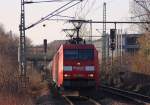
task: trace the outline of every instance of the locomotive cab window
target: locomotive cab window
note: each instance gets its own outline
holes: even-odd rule
[[[72,60],[73,59],[86,60],[92,60],[94,57],[94,53],[93,49],[65,49],[64,52],[64,58],[67,59]]]
[[[64,58],[67,59],[77,59],[78,57],[78,51],[76,50],[72,50],[68,49],[70,50],[65,50],[64,53]]]

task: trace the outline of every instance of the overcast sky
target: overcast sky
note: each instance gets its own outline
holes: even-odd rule
[[[98,20],[102,21],[103,2],[105,1],[107,4],[107,20],[118,21],[123,21],[127,20],[130,15],[129,14],[129,0],[83,0],[83,3],[81,3],[67,11],[61,14],[62,15],[75,16],[75,14],[78,14],[80,16],[86,16],[86,19]],[[45,22],[36,26],[31,29],[27,30],[26,35],[27,36],[33,41],[33,44],[39,44],[43,43],[43,39],[47,38],[49,43],[50,42],[54,40],[65,39],[66,39],[65,33],[61,31],[63,28],[67,28],[69,26],[66,22],[62,21],[45,21]],[[0,5],[0,23],[3,24],[4,27],[6,31],[12,30],[12,32],[18,34],[19,36],[19,32],[18,28],[20,21],[20,1],[22,0],[1,0]],[[56,2],[58,3],[46,3],[38,4],[26,5],[26,26],[28,26],[35,22],[41,18],[45,16],[59,7],[65,3],[68,3],[66,2],[62,3]],[[94,27],[93,31],[94,30],[101,28],[102,24],[98,24],[92,27]],[[47,27],[43,27],[43,24],[47,25],[45,26]],[[84,7],[82,11],[81,7]],[[94,34],[99,34],[95,32]],[[39,0],[34,0],[37,1]],[[58,18],[60,17],[55,17]]]

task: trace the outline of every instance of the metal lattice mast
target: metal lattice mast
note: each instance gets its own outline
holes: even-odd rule
[[[19,29],[20,33],[20,40],[19,51],[20,49],[19,54],[20,54],[19,59],[19,65],[20,73],[21,85],[22,87],[26,86],[26,79],[25,81],[26,77],[26,48],[25,33],[25,7],[24,0],[21,0],[21,17]]]
[[[102,39],[103,37],[102,46],[102,56],[103,68],[105,71],[106,59],[106,44],[107,46],[106,37],[107,39],[106,34],[106,4],[104,1],[103,8],[103,35]]]

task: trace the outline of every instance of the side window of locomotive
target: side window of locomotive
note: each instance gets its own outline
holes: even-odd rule
[[[80,49],[79,52],[79,56],[78,54],[79,58],[79,59],[84,60],[92,60],[94,57],[94,53],[93,49]]]
[[[64,51],[64,58],[67,59],[77,59],[78,57],[78,51],[76,50],[71,49],[67,49],[65,50]]]

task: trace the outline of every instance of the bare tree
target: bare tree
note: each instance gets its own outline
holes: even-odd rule
[[[133,72],[139,72],[145,74],[149,74],[150,76],[150,68],[149,70],[150,66],[149,63],[150,65],[150,33],[145,33],[145,34],[141,36],[138,40],[138,42],[140,46],[140,48],[137,54],[133,57],[133,61],[132,64],[133,70],[136,70]]]
[[[32,100],[29,96],[26,96],[29,94],[21,94],[20,96],[19,92],[16,91],[19,90],[18,86],[18,82],[17,78],[19,73],[18,72],[18,51],[19,37],[18,37],[10,31],[11,32],[6,32],[3,27],[4,26],[0,25],[0,105],[33,105]],[[30,43],[30,41],[27,42]]]
[[[133,0],[132,5],[132,12],[134,16],[132,17],[135,19],[139,19],[137,20],[149,22],[150,20],[150,0]],[[140,25],[140,27],[141,31],[145,32],[146,31],[150,31],[150,24],[143,24],[145,25]]]

